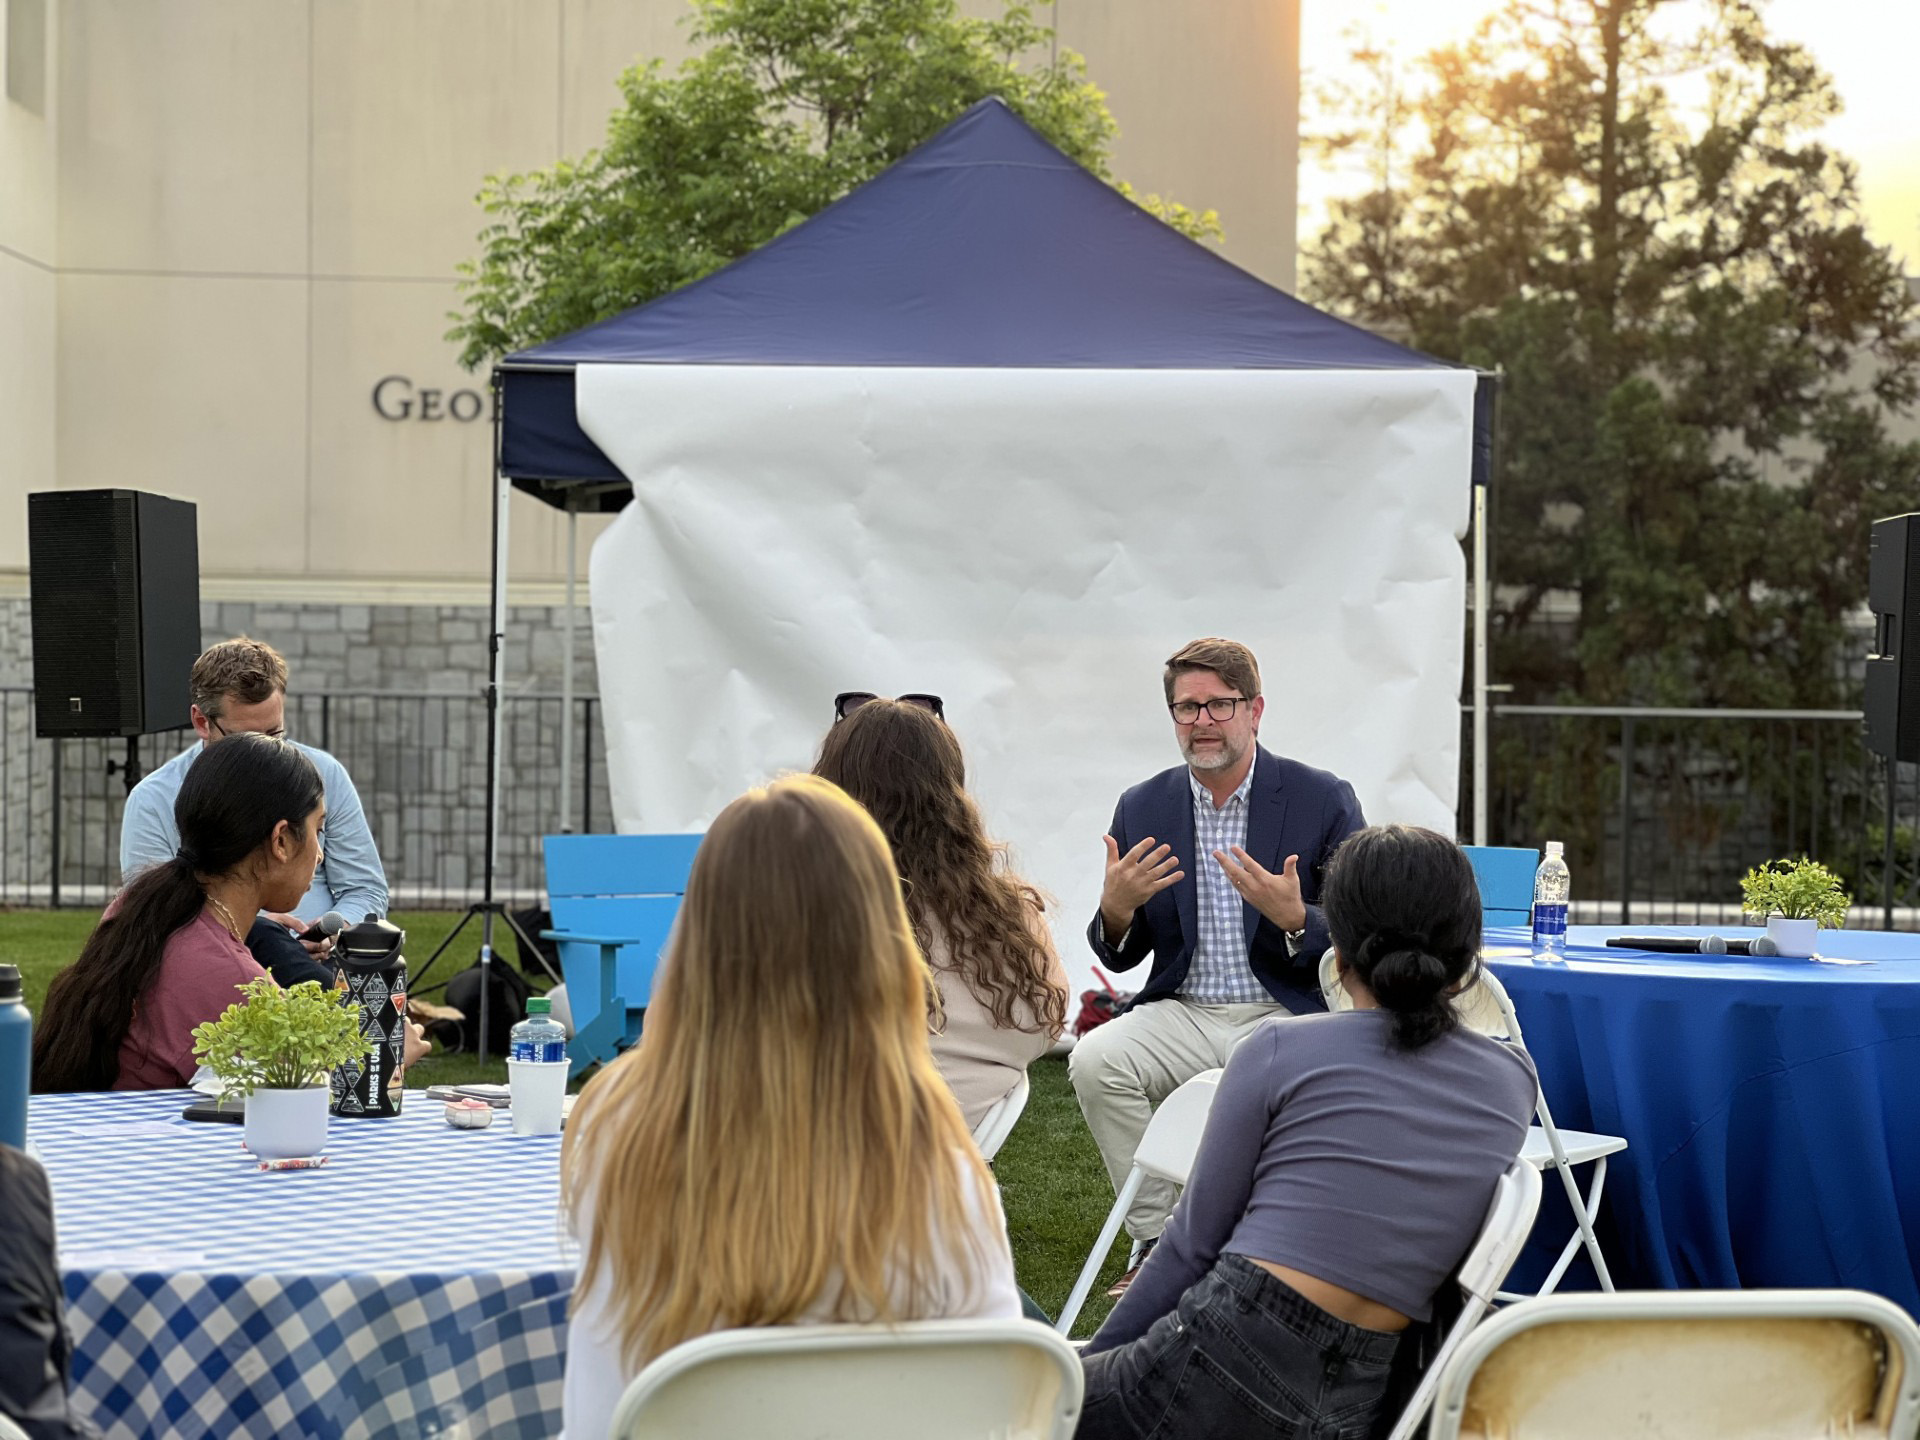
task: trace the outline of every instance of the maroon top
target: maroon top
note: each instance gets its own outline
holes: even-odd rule
[[[187,1086],[198,1067],[193,1055],[193,1028],[217,1017],[240,999],[236,987],[267,974],[245,946],[206,908],[167,938],[160,970],[136,1003],[132,1023],[120,1048],[116,1090],[172,1089]]]

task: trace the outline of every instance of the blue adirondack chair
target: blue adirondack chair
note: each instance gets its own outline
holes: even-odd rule
[[[557,942],[575,1028],[569,1051],[572,1076],[610,1060],[640,1037],[656,964],[682,900],[700,834],[556,836],[544,839],[548,897],[555,928],[542,933]]]
[[[1465,851],[1475,872],[1483,904],[1483,923],[1488,926],[1530,926],[1534,876],[1540,861],[1538,850],[1521,847],[1485,847],[1465,846]]]

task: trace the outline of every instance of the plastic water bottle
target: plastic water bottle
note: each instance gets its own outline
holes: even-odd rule
[[[30,1083],[32,1019],[24,1003],[21,976],[17,966],[0,964],[0,1143],[19,1149],[25,1149]]]
[[[1544,857],[1536,872],[1532,909],[1532,947],[1535,958],[1560,959],[1564,957],[1567,935],[1570,888],[1570,872],[1564,858],[1562,841],[1547,841]]]
[[[526,1002],[527,1017],[511,1028],[508,1055],[509,1060],[527,1062],[562,1062],[567,1059],[565,1031],[558,1021],[551,1017],[551,1001],[545,997],[532,997]]]

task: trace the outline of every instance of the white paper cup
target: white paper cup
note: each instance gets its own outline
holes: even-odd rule
[[[510,1108],[513,1132],[518,1135],[560,1134],[569,1065],[568,1061],[538,1062],[508,1060],[507,1064],[510,1095]]]

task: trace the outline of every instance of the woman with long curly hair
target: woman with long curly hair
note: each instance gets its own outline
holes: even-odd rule
[[[966,789],[964,760],[957,740],[943,718],[916,704],[875,697],[850,711],[829,730],[812,773],[834,782],[865,807],[889,841],[902,879],[915,938],[935,975],[941,1002],[931,1042],[934,1059],[973,1128],[1062,1033],[1069,985],[1044,918],[1040,892],[1007,868],[1004,847],[988,839],[978,808]]]
[[[743,795],[721,812],[703,839],[655,986],[643,1039],[589,1085],[569,1122],[562,1152],[562,1214],[584,1247],[568,1333],[563,1434],[581,1440],[604,1436],[623,1388],[648,1361],[687,1339],[729,1327],[1020,1315],[1010,1253],[996,1189],[928,1052],[925,1021],[930,978],[914,942],[887,844],[872,820],[834,785],[801,775]]]

